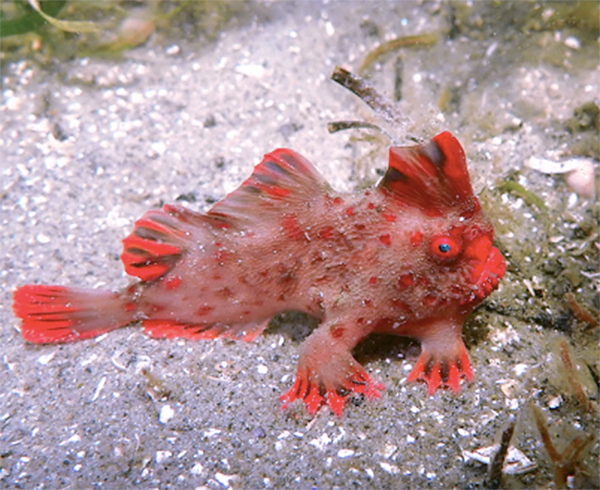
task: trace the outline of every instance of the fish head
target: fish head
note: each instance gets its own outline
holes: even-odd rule
[[[425,144],[407,147],[391,147],[390,152],[389,167],[378,186],[406,213],[414,216],[409,237],[412,245],[411,259],[414,275],[422,278],[423,290],[421,294],[437,298],[438,303],[473,306],[489,295],[498,285],[505,272],[506,264],[499,250],[493,246],[494,232],[492,224],[482,211],[480,204],[472,189],[464,151],[457,139],[448,132],[443,132]]]
[[[506,263],[498,248],[493,246],[494,232],[492,224],[480,209],[479,210],[469,218],[459,217],[455,219],[444,217],[431,219],[424,233],[420,252],[422,256],[420,275],[428,278],[429,283],[434,284],[438,295],[453,303],[460,305],[475,305],[488,296],[496,289],[506,270]]]

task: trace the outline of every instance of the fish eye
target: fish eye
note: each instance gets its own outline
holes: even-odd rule
[[[443,259],[452,259],[458,256],[462,251],[461,244],[456,240],[451,237],[445,236],[439,236],[433,238],[430,243],[430,252],[436,257]]]

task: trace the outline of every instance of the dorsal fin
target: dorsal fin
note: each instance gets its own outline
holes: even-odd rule
[[[473,193],[467,168],[464,150],[456,138],[448,132],[443,132],[425,144],[408,147],[391,147],[389,154],[389,168],[380,182],[379,186],[390,191],[397,200],[408,206],[416,206],[431,216],[442,216],[452,211],[468,217],[479,209],[478,202]]]
[[[159,278],[171,269],[193,241],[194,230],[198,230],[207,221],[205,216],[177,205],[166,205],[161,209],[151,210],[145,213],[142,218],[136,221],[133,232],[123,240],[123,251],[121,259],[128,274],[138,277],[143,281],[149,281]]]
[[[265,213],[280,213],[285,212],[285,208],[309,201],[315,197],[324,193],[329,190],[329,186],[320,174],[310,162],[300,155],[290,149],[278,149],[264,156],[260,164],[256,166],[251,176],[237,189],[215,204],[207,214],[208,218],[231,225],[244,225],[265,219]]]
[[[328,189],[328,185],[310,162],[291,150],[279,149],[266,155],[248,179],[236,190],[217,203],[205,214],[196,213],[180,206],[166,205],[161,209],[148,211],[135,225],[133,232],[123,240],[123,251],[121,258],[128,274],[138,277],[143,281],[151,281],[160,277],[172,269],[191,243],[198,239],[198,233],[207,226],[225,229],[241,229],[255,222],[265,220],[265,214],[271,212],[280,213],[285,212],[285,207],[300,203],[307,202]]]

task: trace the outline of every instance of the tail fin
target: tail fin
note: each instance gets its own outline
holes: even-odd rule
[[[22,319],[21,333],[24,339],[32,343],[64,343],[91,338],[120,327],[134,320],[133,313],[119,293],[71,288],[48,285],[27,285],[17,289],[13,296],[13,310],[16,316]]]

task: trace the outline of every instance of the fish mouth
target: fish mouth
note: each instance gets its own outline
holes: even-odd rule
[[[499,282],[505,274],[506,268],[506,263],[504,258],[496,247],[492,247],[487,259],[483,265],[483,269],[476,280],[473,288],[473,292],[476,298],[482,300],[498,287]]]
[[[470,245],[467,254],[467,258],[471,260],[471,266],[467,280],[472,284],[469,297],[469,301],[473,301],[482,300],[498,287],[499,282],[505,274],[506,268],[506,263],[504,258],[498,248],[492,246],[492,237],[488,235],[484,235]]]

